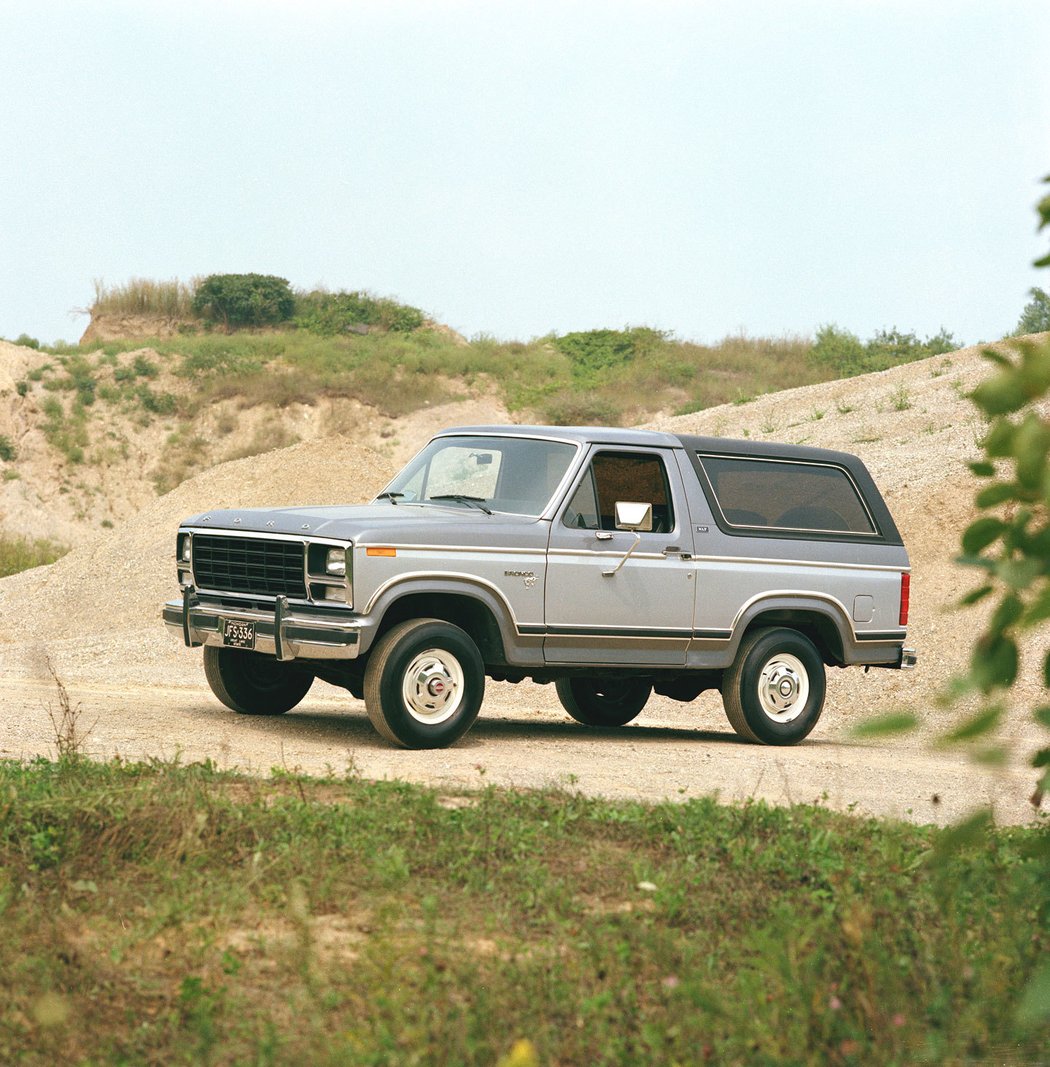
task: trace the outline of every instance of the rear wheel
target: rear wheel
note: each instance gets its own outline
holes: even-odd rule
[[[560,679],[556,683],[556,691],[563,708],[578,722],[592,726],[615,727],[625,725],[635,718],[645,706],[652,692],[652,683],[636,678],[612,679],[594,679],[581,677]]]
[[[747,634],[742,642],[735,661],[725,673],[722,688],[723,701],[727,717],[736,733],[750,740],[772,745],[793,745],[804,739],[814,728],[822,712],[825,694],[824,664],[814,644],[803,633],[787,628],[762,628]]]
[[[211,690],[223,704],[240,714],[259,715],[278,715],[289,711],[301,702],[313,683],[313,675],[268,656],[254,652],[206,645],[203,652],[205,675]]]
[[[458,627],[440,620],[418,619],[402,623],[394,627],[378,641],[368,660],[364,681],[364,697],[368,714],[377,732],[394,744],[417,749],[446,747],[460,738],[476,720],[483,699],[485,682],[484,667],[479,650],[467,633]]]

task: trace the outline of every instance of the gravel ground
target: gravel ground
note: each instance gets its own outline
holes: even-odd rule
[[[25,756],[48,751],[54,740],[46,709],[58,696],[47,682],[46,653],[93,728],[89,749],[99,755],[212,757],[228,765],[264,771],[282,763],[312,771],[345,765],[349,753],[361,773],[461,785],[489,781],[573,785],[589,792],[653,799],[716,792],[725,799],[815,800],[903,818],[944,821],[991,799],[1006,822],[1033,817],[1027,801],[1033,778],[1025,759],[1044,741],[1030,724],[1030,709],[1046,697],[1036,672],[1039,655],[1050,641],[1050,627],[1030,636],[1004,736],[1011,750],[1009,767],[992,774],[933,743],[965,710],[943,711],[936,702],[949,678],[963,669],[982,618],[980,609],[959,613],[953,605],[976,579],[952,562],[961,531],[972,518],[974,483],[964,464],[975,456],[984,427],[965,395],[988,370],[976,347],[856,379],[805,387],[691,415],[656,419],[655,429],[780,440],[844,449],[861,455],[879,482],[909,547],[913,564],[911,643],[921,650],[918,671],[831,671],[825,715],[813,738],[794,750],[763,749],[736,741],[713,693],[689,706],[655,698],[635,724],[621,731],[592,731],[575,725],[562,712],[551,687],[492,685],[478,726],[451,751],[413,754],[388,748],[372,735],[362,706],[338,690],[318,684],[301,707],[281,720],[251,720],[222,710],[204,686],[199,653],[184,649],[159,625],[160,604],[175,593],[172,562],[174,529],[183,516],[209,507],[351,502],[369,500],[393,472],[389,459],[337,437],[215,467],[149,505],[122,526],[87,541],[54,565],[0,581],[0,671],[6,682],[0,716],[3,754]],[[904,708],[919,713],[921,727],[901,741],[861,744],[848,740],[851,725],[872,714]]]

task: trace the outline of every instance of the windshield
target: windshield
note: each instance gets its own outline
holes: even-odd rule
[[[377,499],[387,499],[394,505],[433,502],[440,505],[535,516],[542,514],[569,467],[577,451],[576,444],[518,437],[450,436],[435,439],[398,474]]]

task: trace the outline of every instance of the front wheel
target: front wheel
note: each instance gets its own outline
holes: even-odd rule
[[[313,675],[278,661],[273,657],[250,651],[206,646],[203,651],[205,675],[211,689],[218,699],[229,708],[241,714],[258,715],[278,715],[289,711],[301,702],[313,683]]]
[[[482,703],[485,683],[484,666],[479,650],[467,633],[457,626],[435,619],[415,619],[396,625],[378,641],[368,660],[364,681],[364,698],[369,718],[378,733],[392,743],[414,749],[447,747],[460,738],[475,721]]]
[[[632,678],[599,680],[584,677],[559,679],[556,683],[556,691],[563,708],[576,720],[585,725],[604,727],[616,727],[625,725],[634,719],[644,707],[652,692],[652,684],[641,679]]]
[[[786,628],[762,628],[746,634],[733,665],[725,672],[722,687],[723,704],[730,723],[737,734],[749,740],[772,745],[793,745],[803,740],[814,728],[822,712],[825,694],[825,674],[823,661],[812,641],[800,632]]]

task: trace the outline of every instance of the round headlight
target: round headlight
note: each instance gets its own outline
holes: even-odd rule
[[[342,548],[330,548],[327,553],[326,557],[325,566],[326,573],[334,575],[345,575],[346,571],[346,550]]]

